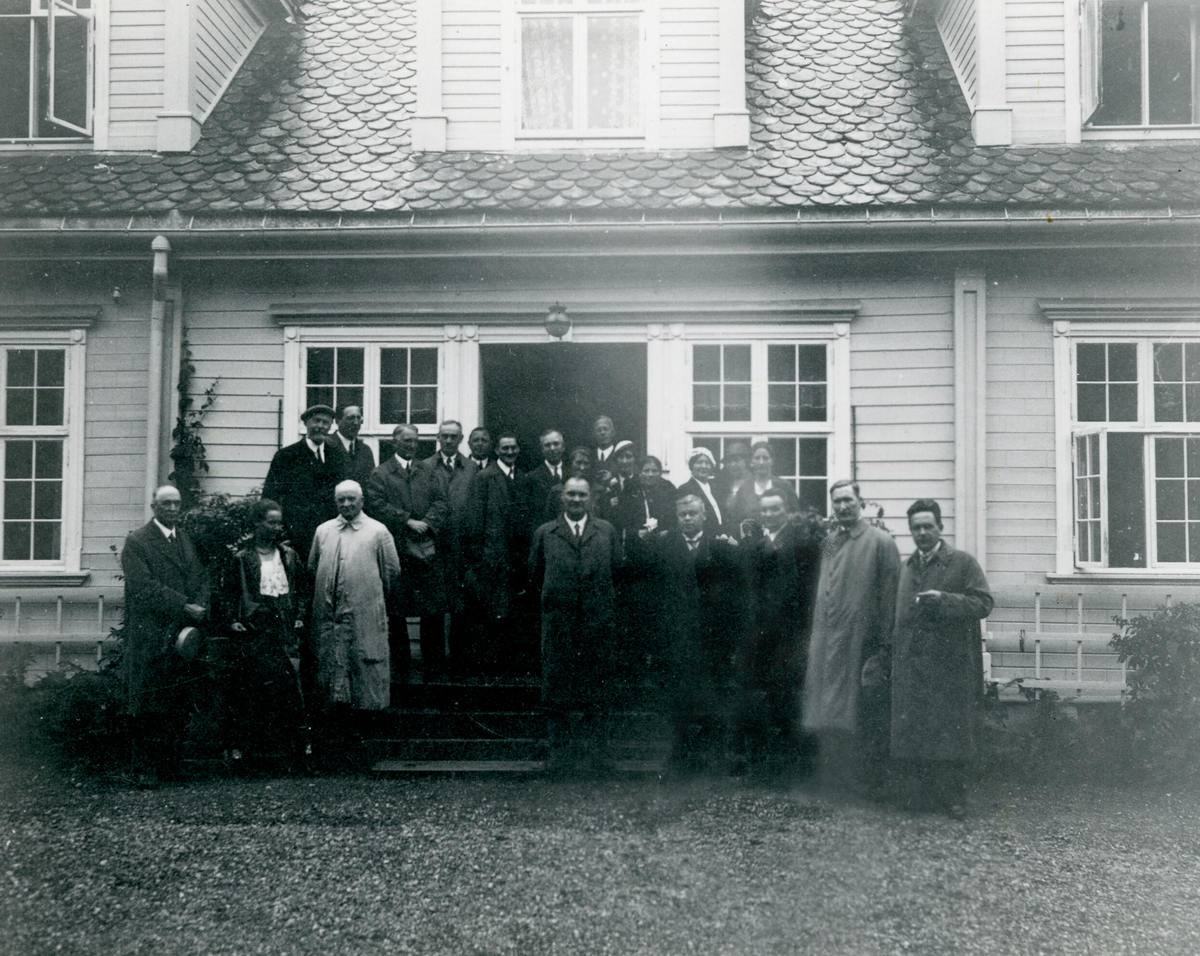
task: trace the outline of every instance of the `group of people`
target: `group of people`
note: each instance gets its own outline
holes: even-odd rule
[[[229,634],[241,664],[235,696],[270,702],[298,728],[308,718],[334,740],[391,703],[391,685],[411,677],[408,622],[417,618],[425,680],[453,671],[459,676],[540,673],[549,731],[551,773],[611,769],[610,718],[630,686],[658,691],[673,720],[671,769],[681,772],[722,765],[734,771],[779,759],[818,772],[832,786],[879,793],[887,768],[906,767],[930,801],[961,815],[965,762],[972,752],[973,710],[982,687],[979,623],[993,603],[975,559],[943,542],[939,504],[920,499],[907,512],[916,552],[904,563],[890,534],[864,518],[857,484],[839,480],[830,489],[833,521],[802,512],[791,485],[773,476],[770,445],[729,442],[719,469],[712,451],[698,446],[689,455],[690,478],[677,488],[662,477],[661,462],[619,439],[610,416],[595,419],[592,444],[567,451],[561,431],[549,428],[539,436],[540,463],[526,473],[515,470],[521,450],[517,435],[475,428],[462,455],[463,427],[453,420],[440,423],[435,455],[418,460],[418,430],[407,424],[395,428],[388,459],[379,464],[359,436],[361,409],[315,405],[302,414],[306,436],[276,453],[252,515],[255,532],[211,602],[195,550],[179,528],[179,493],[168,485],[155,493],[152,522],[130,535],[122,556],[127,586],[126,657],[132,712],[160,713],[192,665],[172,647],[183,626],[216,620]],[[253,719],[237,730],[252,738]]]

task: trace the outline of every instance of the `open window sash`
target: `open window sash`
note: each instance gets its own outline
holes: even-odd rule
[[[93,21],[90,10],[79,10],[64,0],[48,0],[48,54],[47,69],[48,89],[45,120],[83,135],[92,135]]]
[[[1108,543],[1106,498],[1104,485],[1106,444],[1103,428],[1075,430],[1072,435],[1072,518],[1074,562],[1078,568],[1100,568],[1107,565]]]
[[[1079,15],[1080,37],[1080,56],[1081,78],[1080,83],[1081,105],[1081,122],[1086,125],[1102,104],[1103,94],[1101,74],[1101,0],[1080,0]]]

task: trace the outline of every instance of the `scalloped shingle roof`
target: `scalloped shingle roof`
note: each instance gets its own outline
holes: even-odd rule
[[[922,12],[906,23],[903,0],[767,0],[747,35],[752,144],[750,150],[569,152],[522,154],[412,152],[407,121],[414,106],[414,0],[316,0],[305,5],[302,23],[273,22],[204,127],[202,139],[190,154],[31,154],[0,157],[0,216],[87,216],[157,212],[365,213],[391,211],[746,208],[959,206],[1002,205],[1129,207],[1200,204],[1200,143],[1172,142],[1005,148],[973,146],[969,115],[940,40]]]

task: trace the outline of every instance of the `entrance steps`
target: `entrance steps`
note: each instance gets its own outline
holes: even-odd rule
[[[383,774],[535,774],[541,772],[549,755],[547,719],[539,708],[540,688],[534,680],[512,678],[494,681],[481,680],[393,684],[392,707],[380,717],[375,734],[365,744],[372,772]],[[663,767],[669,747],[669,723],[643,687],[617,687],[617,705],[611,719],[610,753],[618,771],[624,774],[657,774]]]

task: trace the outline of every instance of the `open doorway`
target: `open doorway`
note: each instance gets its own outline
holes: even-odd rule
[[[509,344],[481,345],[480,354],[484,419],[494,440],[501,431],[516,431],[523,452],[518,467],[526,470],[539,463],[538,434],[550,426],[562,430],[568,451],[575,446],[593,447],[591,427],[596,416],[608,413],[614,420],[618,440],[633,440],[639,456],[646,453],[647,349],[643,343],[600,344],[556,342],[541,344]]]

